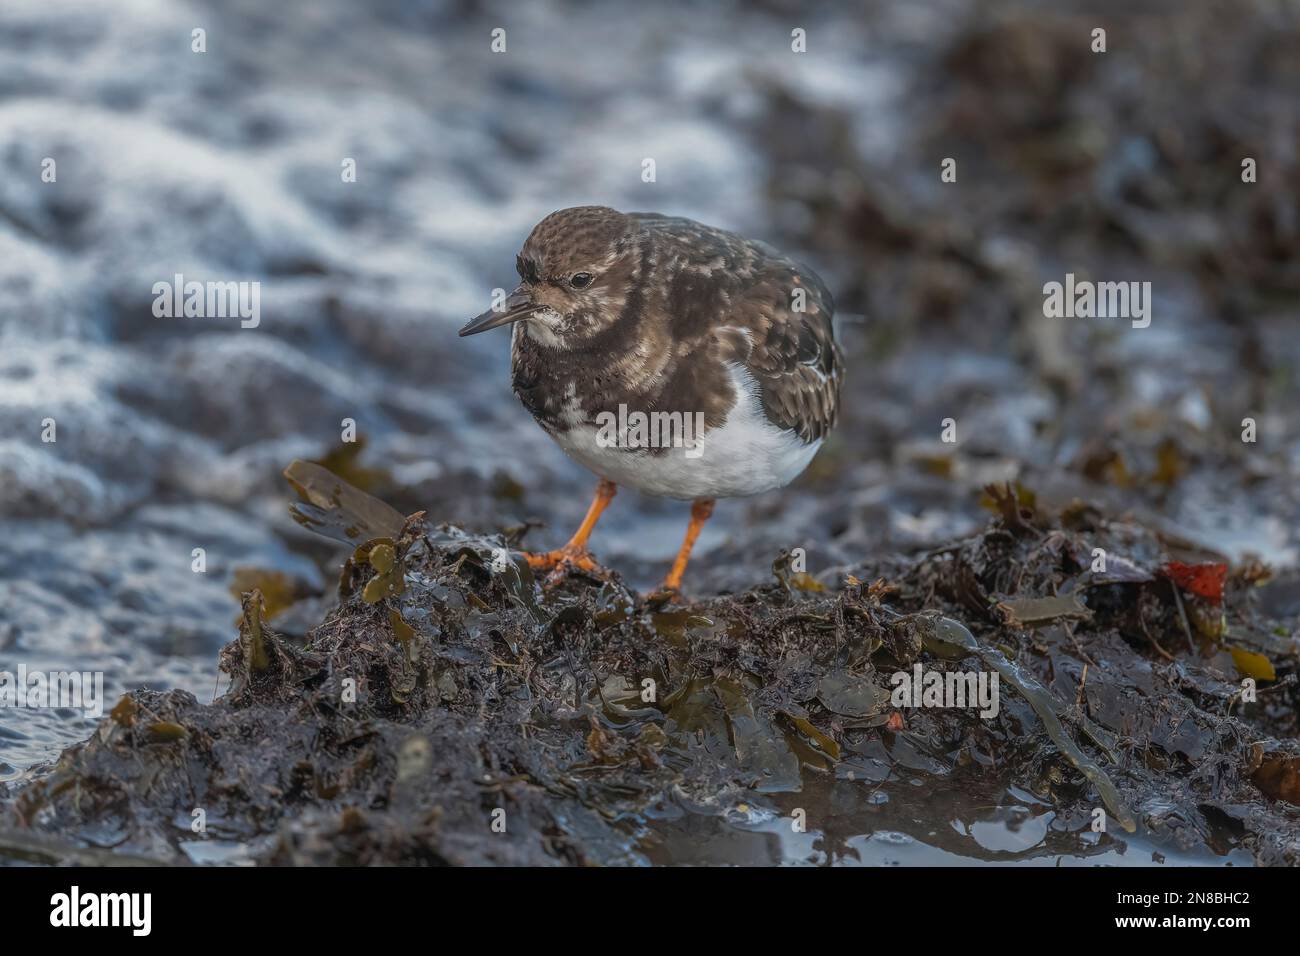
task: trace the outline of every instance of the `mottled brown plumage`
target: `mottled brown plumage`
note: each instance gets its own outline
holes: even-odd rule
[[[709,428],[720,426],[737,398],[724,366],[733,361],[747,368],[759,384],[764,413],[773,424],[795,431],[806,443],[825,437],[837,419],[842,360],[832,332],[833,299],[817,275],[767,245],[689,220],[650,213],[623,214],[604,207],[577,207],[550,214],[535,227],[520,253],[519,270],[535,301],[543,301],[564,316],[555,340],[520,329],[513,338],[513,387],[529,411],[552,433],[569,428],[565,398],[572,383],[586,421],[619,406],[667,411],[703,411]],[[559,284],[584,269],[596,276],[588,290],[571,292]],[[804,291],[804,313],[793,311],[797,289]]]
[[[499,308],[473,319],[460,333],[465,335],[512,323],[512,387],[524,405],[570,455],[603,477],[597,498],[577,535],[561,550],[529,558],[538,566],[595,567],[586,552],[586,539],[619,484],[630,484],[648,493],[695,500],[691,526],[666,585],[676,588],[697,534],[711,512],[713,498],[757,493],[785,484],[802,471],[837,420],[843,364],[832,330],[833,300],[818,275],[765,244],[682,218],[588,206],[559,210],[537,223],[516,260],[521,283]],[[621,410],[677,413],[703,421],[699,455],[685,453],[682,446],[611,445],[596,433],[601,418]]]

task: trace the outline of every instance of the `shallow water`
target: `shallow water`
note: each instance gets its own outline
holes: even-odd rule
[[[216,651],[234,635],[236,568],[283,571],[305,592],[329,593],[338,557],[290,522],[281,470],[293,457],[319,459],[338,447],[344,419],[356,420],[374,492],[402,508],[487,531],[539,519],[530,544],[557,545],[584,513],[592,479],[551,445],[509,394],[505,335],[458,340],[454,330],[513,278],[513,253],[533,223],[554,208],[588,202],[685,215],[765,238],[816,265],[836,292],[851,371],[843,423],[807,476],[788,491],[720,505],[700,541],[691,587],[701,594],[762,580],[781,549],[804,547],[813,571],[944,542],[982,525],[981,485],[1016,477],[1050,501],[1082,497],[1109,511],[1143,513],[1192,545],[1288,567],[1298,563],[1297,286],[1255,300],[1230,294],[1271,277],[1229,261],[1218,284],[1190,274],[1187,236],[1204,211],[1129,195],[1151,163],[1149,141],[1132,128],[1103,127],[1097,175],[1083,184],[997,152],[998,116],[971,121],[961,84],[987,82],[985,109],[1010,108],[993,66],[961,67],[960,49],[985,27],[955,3],[910,4],[845,18],[826,13],[621,7],[606,17],[563,3],[472,10],[452,2],[310,3],[286,17],[256,2],[13,0],[0,9],[0,140],[0,668],[102,671],[108,705],[130,687],[183,687],[206,701],[217,686]],[[794,836],[773,823],[674,825],[647,839],[652,858],[687,863],[698,840],[718,859],[881,863],[989,858],[1049,861],[1050,815],[1014,796],[991,795],[987,817],[966,806],[890,821],[907,792],[875,804],[840,782],[816,799],[848,805],[829,851],[825,827]],[[638,588],[654,584],[680,541],[686,506],[621,493],[592,544]],[[1151,280],[1160,292],[1152,328],[1035,316],[1036,286],[1069,270]],[[74,711],[0,711],[0,782],[22,779],[94,726]],[[261,281],[262,320],[154,318],[152,285],[180,273],[188,279]],[[962,155],[962,202],[936,192],[934,136]],[[1269,100],[1270,112],[1241,119],[1263,155],[1296,110]],[[1138,71],[1156,111],[1170,84],[1139,54],[1114,53],[1116,69]],[[1080,79],[1070,102],[1086,113],[1125,84]],[[1226,107],[1185,105],[1171,121],[1190,139]],[[1086,861],[1129,862],[1158,850],[1125,837]],[[1227,51],[1271,24],[1243,19],[1224,34]],[[1135,27],[1135,44],[1160,51],[1160,16]],[[1237,436],[1244,413],[1259,418],[1260,443],[1244,447]],[[1195,43],[1228,29],[1208,16],[1187,28]],[[809,29],[811,54],[789,53],[791,23]],[[1107,210],[1104,224],[1069,206],[1080,194]],[[938,442],[942,420],[958,418],[958,446]],[[489,32],[506,26],[507,54],[490,53]],[[193,27],[207,29],[207,53],[189,52]],[[358,160],[357,183],[339,181],[342,158]],[[42,158],[57,160],[57,183],[39,181]],[[1230,78],[1222,103],[1254,95]],[[641,181],[643,158],[656,160],[656,182]],[[56,422],[56,442],[40,440],[46,418]],[[1115,252],[1114,231],[1141,237]],[[1218,229],[1240,241],[1226,213]]]
[[[638,845],[649,862],[687,865],[794,866],[944,866],[969,864],[1054,866],[1253,865],[1252,855],[1244,849],[1224,847],[1223,853],[1183,851],[1145,832],[1137,834],[1095,834],[1093,850],[1081,855],[1075,830],[1056,820],[1051,805],[1017,788],[987,791],[967,786],[934,787],[933,781],[901,781],[867,785],[857,781],[807,778],[801,793],[786,796],[769,807],[752,806],[746,815],[714,816],[685,813],[673,819],[651,821]],[[803,831],[796,830],[791,814],[801,808],[806,814]]]

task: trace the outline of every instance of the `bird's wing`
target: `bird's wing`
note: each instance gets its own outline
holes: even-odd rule
[[[824,438],[836,422],[843,369],[842,356],[833,336],[831,299],[816,276],[804,270],[779,278],[773,285],[770,278],[751,289],[746,306],[731,314],[743,313],[749,319],[740,327],[741,337],[747,340],[744,347],[737,340],[735,323],[719,330],[723,348],[731,347],[737,359],[750,371],[760,386],[762,404],[767,418],[778,426],[796,431],[806,443]],[[796,293],[804,288],[803,312],[795,311]]]
[[[843,368],[838,345],[833,339],[830,314],[822,312],[816,315],[782,316],[769,322],[758,333],[746,365],[760,385],[763,408],[768,419],[779,426],[795,430],[806,443],[824,438],[836,422]]]
[[[831,326],[835,306],[830,292],[817,274],[765,244],[689,220],[650,213],[637,213],[641,228],[659,234],[655,252],[673,279],[663,306],[672,319],[673,338],[685,349],[707,348],[721,363],[741,363],[757,380],[766,417],[777,426],[795,431],[807,443],[823,438],[836,422],[844,363]]]

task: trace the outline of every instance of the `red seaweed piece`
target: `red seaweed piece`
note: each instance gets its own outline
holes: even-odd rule
[[[1159,570],[1181,588],[1217,604],[1222,603],[1227,570],[1227,563],[1211,563],[1189,564],[1170,560]]]

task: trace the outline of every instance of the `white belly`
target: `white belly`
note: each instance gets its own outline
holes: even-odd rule
[[[730,367],[739,399],[722,426],[708,431],[696,441],[695,448],[675,447],[650,450],[611,446],[606,432],[583,423],[555,436],[558,444],[576,461],[615,484],[632,487],[651,495],[684,499],[749,496],[786,485],[803,472],[821,445],[821,440],[805,444],[796,433],[778,428],[767,420],[762,411],[753,377],[741,366]]]

